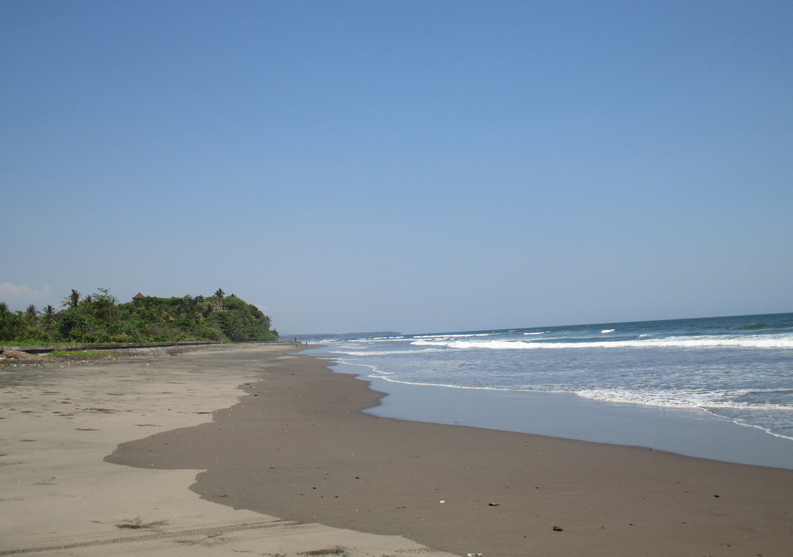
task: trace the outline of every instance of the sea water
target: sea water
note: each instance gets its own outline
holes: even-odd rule
[[[331,341],[315,354],[334,358],[341,365],[339,371],[354,371],[377,383],[376,387],[400,399],[373,411],[383,415],[537,433],[590,440],[647,446],[712,458],[793,468],[793,314],[782,314],[423,334]],[[728,438],[736,456],[723,455],[718,451]],[[761,454],[743,458],[740,453],[775,453],[767,458]]]

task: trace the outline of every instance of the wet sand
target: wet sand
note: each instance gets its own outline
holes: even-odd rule
[[[314,523],[361,532],[402,536],[433,549],[461,555],[473,552],[489,556],[536,555],[582,556],[689,555],[789,555],[793,542],[793,471],[726,463],[637,448],[466,427],[406,421],[367,415],[360,410],[377,404],[381,394],[370,390],[366,382],[328,371],[326,362],[307,355],[270,355],[257,349],[242,349],[203,358],[201,365],[227,370],[245,368],[251,372],[239,403],[214,413],[212,422],[170,430],[121,445],[106,461],[151,470],[201,470],[190,489],[206,500],[299,523]]]

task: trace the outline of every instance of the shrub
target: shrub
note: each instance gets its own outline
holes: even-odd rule
[[[94,321],[91,316],[84,313],[76,306],[67,310],[63,315],[58,325],[58,332],[65,338],[73,338],[82,337],[89,329]]]

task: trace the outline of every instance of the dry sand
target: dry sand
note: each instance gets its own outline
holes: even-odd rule
[[[325,362],[302,354],[266,360],[266,354],[251,349],[213,355],[218,368],[235,369],[259,362],[244,388],[247,395],[231,408],[215,412],[211,423],[168,431],[122,445],[107,461],[150,469],[201,469],[191,489],[207,500],[300,523],[315,523],[369,533],[403,536],[431,548],[461,555],[478,551],[487,557],[520,555],[575,556],[693,555],[790,556],[793,552],[793,471],[717,462],[639,448],[608,445],[489,430],[378,418],[359,411],[378,402],[380,395],[352,376],[328,373]]]
[[[183,354],[140,357],[75,366],[39,365],[0,368],[0,555],[56,555],[60,556],[139,555],[187,556],[247,554],[277,556],[316,555],[339,548],[352,557],[420,554],[442,557],[442,552],[432,552],[400,536],[378,536],[324,526],[313,522],[296,523],[251,510],[236,510],[201,499],[189,488],[200,470],[140,469],[104,462],[104,458],[115,450],[119,443],[178,428],[183,430],[212,420],[211,410],[233,406],[242,394],[237,386],[259,378],[263,362],[294,350],[293,346],[273,345],[254,349],[251,358],[235,358],[233,365],[223,365],[229,354],[249,353],[245,348],[229,349],[210,348]]]

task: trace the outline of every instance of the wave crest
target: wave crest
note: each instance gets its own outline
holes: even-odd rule
[[[727,347],[742,348],[775,349],[793,349],[793,337],[789,334],[773,335],[738,337],[722,337],[712,336],[690,337],[650,338],[631,340],[587,341],[561,341],[553,342],[528,340],[530,339],[512,340],[469,341],[463,340],[417,340],[410,343],[415,346],[440,346],[457,349],[525,350],[540,349],[573,349],[596,348],[723,348]]]

